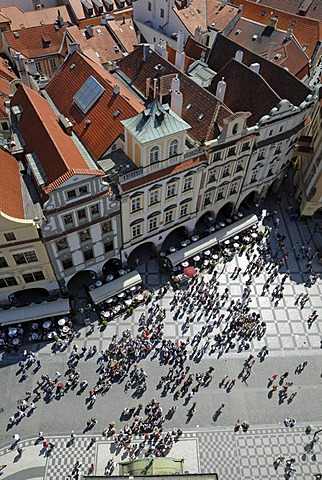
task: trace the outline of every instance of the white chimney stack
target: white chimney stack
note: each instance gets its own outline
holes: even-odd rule
[[[173,91],[178,90],[179,92],[180,88],[180,81],[178,77],[178,75],[177,75],[172,79],[171,86],[171,90]]]
[[[275,42],[271,42],[269,46],[268,51],[267,59],[270,60],[273,58],[275,46]]]
[[[257,63],[253,63],[250,65],[250,69],[254,72],[258,74],[260,69],[260,64],[256,62]]]
[[[285,38],[286,41],[289,41],[291,39],[293,32],[294,31],[290,28],[289,28],[286,33]]]
[[[177,42],[176,47],[177,51],[182,51],[183,49],[183,45],[184,39],[182,30],[179,30],[177,34]]]
[[[181,117],[182,113],[183,100],[183,96],[181,92],[178,90],[172,90],[171,95],[171,110],[175,113],[180,117]]]
[[[238,62],[242,63],[243,59],[243,51],[241,50],[237,50],[235,54],[235,58]]]
[[[115,84],[113,88],[113,91],[114,95],[118,95],[120,93],[120,89],[119,85]]]
[[[185,61],[185,52],[183,51],[176,51],[175,61],[175,65],[180,71],[184,71]]]
[[[218,82],[216,91],[216,95],[217,99],[223,103],[224,101],[225,93],[227,84],[226,83],[224,80],[224,78],[222,78],[222,80]]]

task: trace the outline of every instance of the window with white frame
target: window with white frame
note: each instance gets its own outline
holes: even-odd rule
[[[140,197],[136,197],[131,199],[131,211],[132,213],[137,211],[141,209],[141,199]]]
[[[211,170],[209,173],[208,183],[216,182],[217,178],[216,170]]]
[[[17,254],[13,254],[13,257],[17,265],[19,265],[29,263],[37,262],[38,260],[36,253],[33,251],[30,251],[26,252]]]
[[[204,204],[203,202],[204,207],[210,205],[212,202],[212,192],[208,192],[206,194],[205,192],[204,200]]]
[[[45,276],[43,272],[41,271],[35,271],[37,272],[26,273],[28,274],[23,274],[22,276],[25,282],[26,283],[30,283],[43,280],[45,279]]]
[[[50,61],[50,65],[51,69],[56,69],[57,67],[56,59],[55,58],[51,58]]]
[[[168,198],[172,197],[176,195],[176,184],[174,183],[172,183],[167,185],[167,198]]]
[[[172,210],[174,209],[170,210],[166,212],[165,213],[165,224],[167,224],[173,221],[174,217],[174,210]]]
[[[151,164],[155,163],[159,161],[159,147],[157,146],[155,146],[151,148],[150,153],[150,164]]]
[[[102,234],[104,234],[108,233],[112,231],[112,222],[113,221],[109,220],[101,224]]]
[[[225,186],[222,186],[218,188],[217,196],[217,200],[220,200],[224,198],[225,194]]]
[[[171,141],[169,149],[169,157],[177,155],[178,151],[178,139],[177,141],[176,139]]]
[[[156,216],[149,219],[149,231],[156,229],[158,225],[157,224],[157,218]]]
[[[65,225],[73,225],[74,223],[73,218],[71,214],[68,214],[64,216],[63,219]]]
[[[42,66],[41,62],[36,61],[35,63],[37,71],[40,72],[42,72]]]
[[[257,160],[260,160],[265,158],[265,153],[266,149],[265,147],[260,149],[259,148]]]
[[[226,177],[230,175],[230,165],[225,165],[223,168],[223,170],[222,177]]]
[[[187,191],[192,189],[192,177],[186,177],[184,180],[184,182],[183,191]]]
[[[139,224],[133,225],[132,228],[132,237],[134,238],[139,237],[142,233],[142,227],[141,223]]]
[[[3,278],[0,278],[0,288],[6,288],[12,286],[18,285],[18,283],[15,277],[11,276]]]
[[[65,237],[55,242],[56,244],[57,251],[61,251],[68,248],[68,242],[66,237]]]
[[[229,157],[232,156],[236,155],[236,147],[230,147],[228,150],[227,156]]]
[[[256,171],[253,171],[251,178],[251,183],[253,183],[257,181],[258,171],[259,170],[254,170]]]
[[[179,216],[182,217],[188,214],[188,203],[185,203],[181,205],[180,206]]]
[[[241,159],[237,161],[236,166],[236,172],[238,172],[243,171],[244,167],[244,160]]]
[[[238,186],[238,182],[232,182],[230,188],[230,195],[233,195],[237,193]]]
[[[156,189],[149,192],[149,204],[151,205],[155,204],[159,202],[159,191]]]

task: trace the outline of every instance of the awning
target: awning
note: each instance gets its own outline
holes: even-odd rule
[[[173,266],[175,266],[192,257],[196,255],[200,252],[208,249],[215,245],[228,239],[236,235],[250,227],[258,223],[258,217],[255,215],[250,215],[228,226],[223,228],[219,231],[210,235],[205,238],[193,243],[187,247],[180,249],[172,254],[168,255],[168,258],[171,262]]]
[[[131,287],[142,283],[142,279],[139,273],[135,270],[131,272],[116,279],[93,290],[89,291],[89,293],[94,303],[97,304],[101,302],[110,297],[114,296]]]
[[[70,310],[69,299],[58,299],[58,300],[50,302],[32,305],[29,306],[16,308],[12,307],[8,310],[0,311],[0,325],[7,325],[41,319],[56,316],[69,314]]]

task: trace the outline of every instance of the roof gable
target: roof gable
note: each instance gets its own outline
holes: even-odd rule
[[[72,22],[66,6],[61,4],[59,7],[51,7],[38,10],[31,11],[25,12],[15,5],[10,6],[1,6],[1,13],[5,15],[10,21],[10,28],[12,31],[17,30],[24,28],[34,27],[38,26],[42,24],[54,24],[60,14],[64,22]]]
[[[144,107],[131,92],[126,89],[106,70],[78,52],[74,52],[65,62],[46,88],[47,93],[60,112],[73,122],[75,132],[85,146],[97,160],[101,157],[123,132],[122,120],[133,117],[145,109]],[[73,100],[75,94],[91,75],[96,79],[105,90],[95,104],[84,114],[77,107]],[[119,93],[114,93],[114,84],[119,88]]]

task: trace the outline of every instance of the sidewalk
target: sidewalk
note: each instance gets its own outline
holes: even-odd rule
[[[194,431],[186,431],[170,452],[169,456],[176,458],[185,458],[184,469],[190,473],[218,473],[220,480],[229,480],[233,478],[247,480],[269,480],[273,477],[283,479],[285,474],[283,464],[276,469],[273,465],[275,459],[281,454],[287,459],[294,457],[296,461],[295,465],[296,471],[294,478],[309,480],[321,471],[322,451],[322,444],[320,440],[311,451],[309,444],[313,437],[313,431],[321,426],[315,425],[310,435],[305,434],[306,425],[297,425],[291,429],[280,425],[270,426],[263,425],[252,428],[246,433],[241,432],[235,433],[233,427],[206,429]],[[2,478],[13,480],[39,479],[48,480],[64,480],[71,471],[77,460],[83,463],[82,473],[86,473],[92,461],[96,463],[95,475],[104,475],[105,466],[112,455],[117,463],[128,460],[128,454],[122,450],[117,456],[111,447],[112,442],[96,435],[96,443],[89,449],[90,435],[81,435],[76,437],[73,446],[67,447],[70,436],[50,437],[49,440],[55,444],[54,452],[48,457],[44,456],[42,444],[35,446],[34,439],[22,441],[21,445],[25,450],[21,459],[16,461],[16,452],[8,452],[8,448],[0,451],[1,464],[7,464],[7,468],[3,471]],[[116,467],[113,474],[118,475],[120,470]]]

